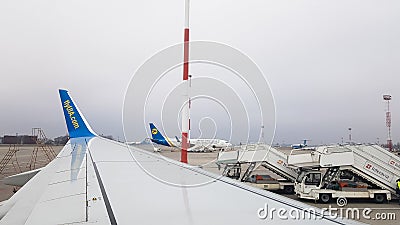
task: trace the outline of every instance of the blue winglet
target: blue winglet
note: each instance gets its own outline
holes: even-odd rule
[[[96,136],[85,119],[81,114],[79,110],[74,103],[72,99],[69,95],[67,90],[64,90],[60,89],[59,92],[60,97],[63,110],[68,131],[70,138],[87,137],[91,137]]]

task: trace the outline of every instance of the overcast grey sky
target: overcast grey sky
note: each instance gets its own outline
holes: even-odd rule
[[[251,1],[205,0],[191,0],[191,40],[209,40],[228,44],[244,52],[257,63],[268,79],[275,99],[277,128],[275,142],[297,143],[304,138],[312,139],[313,144],[340,142],[341,137],[347,138],[347,127],[353,127],[353,139],[360,142],[372,142],[379,138],[381,142],[386,139],[385,122],[385,107],[381,95],[387,93],[392,94],[393,138],[395,142],[400,141],[400,91],[398,87],[400,79],[400,1],[343,0],[339,1],[277,1],[255,0]],[[159,50],[183,41],[183,0],[157,1],[153,0],[143,1],[43,1],[17,1],[8,0],[0,2],[0,72],[1,76],[0,101],[1,105],[0,122],[0,134],[30,133],[31,127],[42,127],[50,138],[66,134],[57,88],[68,89],[97,133],[111,134],[122,139],[122,107],[124,94],[131,77],[140,65]]]

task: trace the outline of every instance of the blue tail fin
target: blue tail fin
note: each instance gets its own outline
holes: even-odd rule
[[[152,137],[151,141],[158,144],[171,147],[175,147],[175,145],[167,138],[169,137],[164,138],[164,137],[154,125],[153,123],[150,123],[150,128],[152,136]]]
[[[94,133],[85,119],[78,109],[69,95],[67,90],[63,90],[61,89],[60,88],[59,93],[67,127],[70,138],[87,137],[92,137],[97,135]]]
[[[152,138],[152,139],[159,140],[163,140],[164,142],[165,138],[163,136],[155,126],[153,123],[150,123],[150,127]]]

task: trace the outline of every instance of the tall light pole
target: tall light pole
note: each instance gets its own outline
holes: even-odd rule
[[[390,100],[392,99],[391,95],[386,94],[384,95],[383,96],[383,100],[387,101],[386,121],[386,125],[388,129],[387,140],[387,145],[389,149],[389,151],[392,151],[393,145],[392,146],[391,131],[391,119],[390,104]]]
[[[349,141],[350,145],[352,141],[352,133],[351,135],[352,128],[350,127],[348,128],[349,132]]]

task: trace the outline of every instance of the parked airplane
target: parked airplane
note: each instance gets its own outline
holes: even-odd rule
[[[311,141],[312,140],[304,139],[302,144],[295,144],[291,145],[291,148],[294,149],[300,149],[308,146],[307,143],[307,141]]]
[[[225,177],[221,177],[198,168],[172,160],[144,150],[98,136],[90,127],[66,90],[59,90],[60,97],[70,139],[55,159],[46,166],[7,201],[0,203],[0,224],[26,225],[69,224],[196,224],[264,224],[269,223],[284,224],[348,224],[356,222],[332,217],[327,212],[279,195],[251,187]],[[149,175],[141,165],[145,165],[164,176],[174,179],[174,185]],[[198,183],[203,185],[185,186],[193,183]],[[205,185],[208,180],[213,181]]]
[[[170,147],[180,147],[180,144],[179,139],[175,138],[177,139],[171,141],[171,138],[167,137],[164,137],[161,133],[155,126],[153,123],[149,123],[150,127],[151,135],[152,136],[151,141],[154,143],[165,146]]]
[[[223,149],[233,146],[228,141],[220,139],[189,139],[190,147],[187,151],[210,151]],[[150,129],[152,137],[151,140],[153,142],[160,145],[170,147],[180,147],[181,143],[180,139],[176,136],[175,135],[175,139],[167,137],[164,137],[161,133],[155,126],[153,123],[150,123]]]

